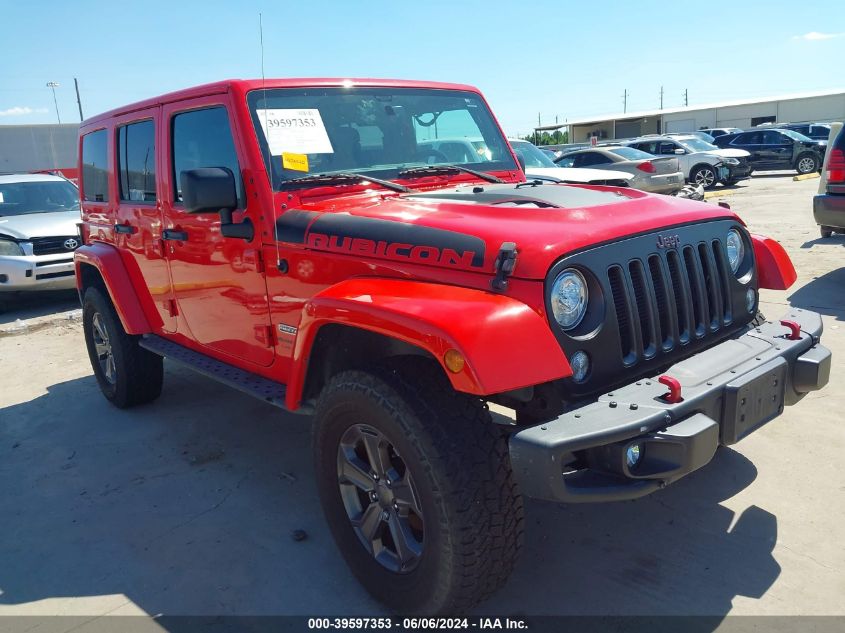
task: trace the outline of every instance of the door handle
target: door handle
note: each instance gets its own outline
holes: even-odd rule
[[[134,234],[137,232],[137,228],[132,226],[128,224],[119,224],[115,223],[114,228],[115,232],[121,234]]]
[[[170,229],[165,229],[162,234],[162,240],[183,241],[188,241],[188,233],[185,231]]]

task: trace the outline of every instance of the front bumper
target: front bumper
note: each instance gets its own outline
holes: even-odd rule
[[[741,162],[737,165],[726,164],[724,165],[728,170],[727,180],[732,181],[744,180],[750,178],[751,170],[750,166],[746,163]]]
[[[731,445],[783,412],[784,406],[794,404],[808,392],[822,388],[829,380],[831,352],[818,343],[823,329],[819,314],[795,308],[783,317],[800,325],[800,338],[791,340],[789,327],[769,322],[697,354],[671,367],[663,374],[678,379],[682,388],[682,401],[670,404],[664,397],[668,389],[654,379],[643,379],[604,395],[596,401],[567,412],[555,419],[517,432],[510,438],[510,456],[514,473],[522,492],[531,497],[564,502],[592,502],[625,500],[644,496],[709,463],[719,444]],[[641,458],[635,467],[628,467],[625,451],[634,444],[639,447]]]
[[[845,195],[821,194],[814,196],[813,209],[815,222],[819,225],[832,227],[838,229],[845,229]]]
[[[0,292],[12,291],[70,289],[75,288],[75,271],[72,252],[63,254],[45,255],[0,256]]]

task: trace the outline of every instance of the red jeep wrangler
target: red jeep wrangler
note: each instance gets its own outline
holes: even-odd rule
[[[470,86],[400,81],[300,79],[220,82],[151,99],[89,119],[80,127],[80,158],[84,245],[75,254],[87,347],[101,391],[119,408],[150,402],[161,393],[164,357],[289,411],[314,415],[313,453],[322,506],[340,551],[367,590],[395,610],[426,613],[461,612],[502,586],[514,566],[524,531],[522,495],[561,502],[624,500],[646,495],[709,463],[719,445],[731,445],[828,381],[831,353],[818,343],[823,323],[816,313],[791,308],[780,322],[766,322],[758,313],[758,288],[786,289],[797,275],[779,243],[750,233],[730,209],[622,188],[529,183],[482,95]],[[514,416],[492,415],[488,402],[514,412]],[[466,155],[468,139],[478,156]]]

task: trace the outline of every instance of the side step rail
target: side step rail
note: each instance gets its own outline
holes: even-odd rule
[[[156,335],[145,335],[139,342],[140,346],[175,363],[186,367],[221,383],[286,410],[285,403],[286,386],[189,349],[183,346]]]

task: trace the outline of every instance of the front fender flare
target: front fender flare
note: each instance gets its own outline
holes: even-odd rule
[[[320,327],[332,322],[363,329],[401,340],[429,352],[441,365],[456,391],[479,395],[490,395],[570,376],[572,371],[545,318],[524,303],[510,297],[474,289],[433,283],[387,279],[362,278],[346,280],[319,293],[305,304],[296,341],[287,391],[287,407],[292,410],[300,406],[310,351]],[[457,349],[466,360],[463,371],[455,374],[445,368],[443,357],[448,349]]]
[[[74,261],[78,288],[82,299],[83,287],[82,265],[90,265],[98,271],[123,326],[128,334],[137,335],[151,332],[162,325],[161,319],[150,298],[145,310],[143,299],[135,288],[147,288],[142,279],[135,285],[124,261],[116,247],[99,241],[79,247],[74,253]]]
[[[759,287],[776,290],[786,290],[797,280],[797,274],[789,256],[780,243],[771,238],[751,233],[751,238],[758,270]]]

